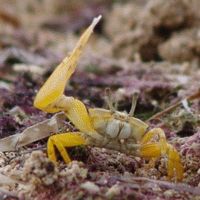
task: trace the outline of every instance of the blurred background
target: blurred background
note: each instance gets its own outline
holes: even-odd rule
[[[168,0],[167,2],[163,0],[134,0],[130,1],[104,0],[65,1],[45,0],[16,1],[12,0],[5,1],[1,0],[0,17],[0,46],[2,50],[10,46],[20,46],[26,48],[37,50],[43,46],[50,47],[55,52],[60,50],[65,52],[72,48],[74,44],[73,39],[87,26],[95,16],[102,14],[103,18],[95,32],[101,35],[92,46],[98,50],[98,54],[101,54],[118,58],[132,60],[139,58],[144,61],[159,61],[166,60],[172,62],[199,61],[200,48],[199,35],[199,15],[200,2],[197,0]]]

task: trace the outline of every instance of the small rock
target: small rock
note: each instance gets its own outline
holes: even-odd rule
[[[119,186],[115,184],[115,185],[112,186],[106,193],[106,197],[110,199],[111,199],[115,196],[119,195],[120,193],[120,187]]]
[[[169,198],[174,196],[175,195],[175,191],[173,190],[167,190],[163,193],[165,197]]]
[[[86,190],[90,193],[98,193],[100,190],[100,188],[95,184],[92,182],[88,181],[86,182],[82,184],[81,183],[81,188],[85,189]]]
[[[19,72],[31,72],[33,74],[43,75],[45,73],[45,69],[40,67],[36,65],[20,64],[15,64],[14,67],[14,71]]]
[[[39,151],[36,151],[32,152],[31,156],[27,159],[24,165],[23,173],[22,175],[23,179],[28,181],[32,183],[33,184],[42,184],[46,186],[47,186],[51,185],[57,181],[59,177],[59,173],[58,168],[57,169],[53,162],[49,160],[43,152],[38,150]]]
[[[87,177],[88,170],[85,168],[84,167],[83,163],[81,162],[75,161],[71,161],[73,162],[69,163],[68,167],[60,173],[61,176],[66,177],[67,177],[67,181],[70,182],[72,181],[79,182]]]

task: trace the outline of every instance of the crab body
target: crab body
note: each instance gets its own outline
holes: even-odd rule
[[[91,25],[86,30],[81,37],[77,45],[69,57],[64,58],[38,92],[34,101],[34,106],[37,108],[46,112],[53,113],[63,111],[69,119],[79,131],[75,132],[71,132],[53,135],[48,139],[47,148],[48,157],[56,163],[57,159],[55,148],[57,149],[66,163],[69,163],[71,160],[67,152],[66,148],[81,145],[88,145],[106,148],[116,150],[127,154],[140,156],[149,159],[154,159],[163,156],[167,156],[167,165],[168,177],[171,178],[175,177],[177,180],[181,180],[183,176],[183,166],[182,166],[179,154],[173,146],[167,142],[164,131],[160,128],[155,128],[151,130],[147,130],[149,125],[138,119],[133,117],[136,100],[133,99],[131,110],[128,114],[122,112],[116,111],[110,101],[107,102],[109,106],[110,110],[98,108],[90,108],[87,110],[84,104],[80,100],[64,95],[64,89],[69,79],[75,70],[79,58],[95,26],[102,16],[94,19]]]
[[[136,151],[138,147],[138,145],[146,131],[148,127],[148,125],[142,121],[136,118],[132,117],[131,117],[127,114],[122,112],[116,111],[114,113],[109,110],[97,108],[93,108],[95,109],[89,109],[89,115],[93,126],[96,131],[100,134],[102,138],[100,141],[96,140],[91,143],[95,144],[96,142],[96,146],[102,147],[115,150],[129,154],[136,154]]]

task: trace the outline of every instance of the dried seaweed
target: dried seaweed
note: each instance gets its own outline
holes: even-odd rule
[[[53,133],[58,133],[60,128],[62,128],[64,125],[63,119],[65,119],[65,117],[63,113],[57,113],[59,114],[55,114],[51,119],[44,120],[46,121],[41,122],[29,127],[22,132],[2,139],[0,141],[0,151],[4,152],[7,151],[15,151],[19,148],[34,142],[40,140],[49,136]]]

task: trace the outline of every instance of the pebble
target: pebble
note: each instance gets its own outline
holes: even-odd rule
[[[172,196],[176,193],[175,192],[174,190],[167,190],[163,193],[164,195],[164,196],[169,198],[172,197],[174,197]]]
[[[86,182],[82,184],[81,183],[81,188],[84,189],[90,193],[98,193],[100,190],[100,188],[95,184],[92,182],[88,181]]]
[[[118,185],[114,185],[110,188],[109,189],[106,193],[106,197],[111,199],[115,196],[119,195],[120,193],[120,187]]]

